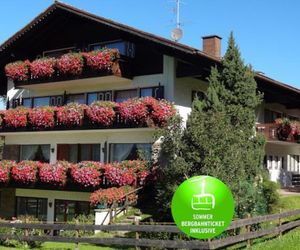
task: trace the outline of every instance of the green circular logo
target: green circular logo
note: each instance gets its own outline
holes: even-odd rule
[[[220,234],[230,225],[234,214],[234,200],[231,191],[223,182],[216,178],[209,176],[195,176],[183,182],[177,189],[172,199],[171,210],[174,221],[180,230],[191,237],[199,239],[206,239],[211,238]]]

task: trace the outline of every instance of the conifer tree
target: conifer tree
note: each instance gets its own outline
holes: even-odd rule
[[[259,181],[262,174],[262,158],[264,154],[264,139],[260,136],[255,134],[255,110],[261,101],[261,95],[257,93],[257,88],[253,72],[249,66],[245,65],[241,58],[239,50],[235,43],[232,32],[228,44],[228,48],[220,66],[212,69],[209,79],[209,85],[204,102],[196,99],[193,104],[192,111],[188,119],[186,128],[183,138],[183,143],[182,156],[191,168],[189,174],[190,176],[204,174],[214,176],[220,179],[229,185],[235,197],[237,205],[237,214],[240,218],[246,213],[263,213],[266,208],[262,193],[262,188]]]

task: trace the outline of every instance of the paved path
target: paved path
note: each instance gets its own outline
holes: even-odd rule
[[[300,191],[299,189],[295,190],[285,189],[279,189],[278,192],[280,195],[287,196],[300,196]]]

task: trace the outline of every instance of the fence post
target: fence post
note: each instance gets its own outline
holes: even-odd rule
[[[282,220],[283,219],[279,218],[279,228],[282,224]],[[282,232],[280,231],[279,233],[279,237],[281,237],[282,236]],[[282,209],[280,209],[279,211],[280,215],[282,213]]]
[[[29,230],[26,228],[24,231],[25,238],[26,237],[30,236],[29,235]],[[27,225],[28,221],[27,217],[25,217],[25,218],[25,222]],[[26,247],[28,247],[27,240],[26,242]]]
[[[75,245],[75,250],[79,250],[79,242],[76,242]],[[79,238],[79,230],[77,229],[75,233],[75,237],[78,238]],[[75,222],[77,226],[79,223],[77,219],[76,220]]]
[[[134,220],[134,224],[136,225],[140,225],[139,224],[140,217],[138,216],[133,217],[136,218]],[[136,235],[135,237],[137,241],[139,238],[139,233],[137,230]],[[135,245],[135,249],[138,250],[140,249],[140,247],[136,246]]]
[[[251,232],[251,225],[247,225],[246,228],[246,232],[249,233]],[[251,246],[251,241],[249,238],[247,241],[247,248]],[[249,212],[247,215],[247,218],[251,218],[251,216]]]

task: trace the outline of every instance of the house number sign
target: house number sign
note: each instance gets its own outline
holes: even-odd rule
[[[177,189],[173,196],[171,206],[171,210],[173,218],[176,224],[181,231],[191,237],[199,239],[208,239],[218,235],[224,232],[231,222],[234,214],[234,200],[231,191],[223,182],[216,178],[209,176],[195,176],[183,182]]]

